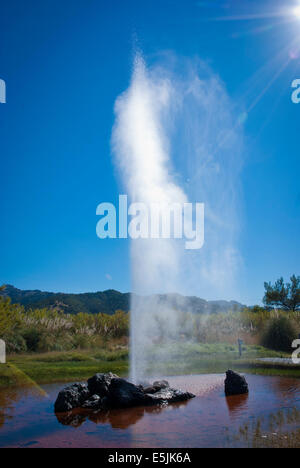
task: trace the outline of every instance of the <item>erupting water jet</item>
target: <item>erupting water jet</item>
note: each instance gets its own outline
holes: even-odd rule
[[[182,206],[192,199],[208,204],[204,230],[209,234],[208,244],[196,253],[185,250],[183,240],[174,238],[165,239],[137,238],[131,241],[132,292],[131,308],[130,367],[131,380],[135,382],[145,379],[149,374],[160,376],[173,370],[180,357],[173,345],[182,342],[183,331],[192,325],[185,323],[178,311],[185,312],[185,304],[179,304],[175,311],[172,303],[151,294],[163,292],[194,292],[196,286],[204,296],[225,290],[227,295],[233,293],[233,285],[239,262],[239,254],[236,246],[238,173],[240,166],[240,139],[230,111],[231,105],[221,82],[201,62],[199,71],[193,64],[183,65],[177,73],[170,64],[147,68],[141,54],[136,55],[130,87],[117,99],[115,106],[116,117],[112,138],[112,148],[121,178],[131,203],[141,202],[148,207],[155,204],[161,207],[176,204]],[[179,173],[174,170],[177,165],[181,165]],[[200,71],[205,78],[200,78]]]

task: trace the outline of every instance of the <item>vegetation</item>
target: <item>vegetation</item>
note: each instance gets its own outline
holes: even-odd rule
[[[116,341],[108,347],[95,350],[22,354],[13,355],[9,356],[7,365],[0,365],[0,388],[6,388],[10,386],[38,385],[47,383],[64,382],[83,380],[98,372],[106,372],[111,371],[121,376],[128,375],[129,365],[128,350]],[[243,372],[266,375],[280,375],[294,377],[300,377],[300,370],[298,365],[283,365],[260,361],[256,358],[271,357],[287,357],[285,353],[270,351],[260,346],[245,346],[242,359],[239,358],[237,346],[219,343],[207,345],[193,343],[181,344],[177,350],[175,342],[167,351],[174,352],[174,359],[162,362],[160,370],[156,364],[155,369],[166,375],[178,375],[196,373],[224,373],[227,368],[231,368]],[[149,375],[153,374],[150,363],[148,370]]]
[[[294,408],[283,409],[264,417],[260,417],[254,418],[240,427],[237,433],[233,435],[228,434],[228,446],[244,447],[249,448],[299,448],[300,444],[300,431],[299,427],[300,419],[300,413],[298,409],[294,407]]]
[[[279,351],[283,351],[287,352],[291,350],[291,344],[297,336],[297,332],[296,328],[293,323],[293,321],[284,316],[280,316],[276,318],[273,318],[267,325],[264,333],[262,337],[262,343],[265,347]]]
[[[127,347],[128,341],[130,315],[120,310],[113,315],[101,314],[65,314],[61,310],[51,309],[31,309],[27,310],[22,306],[11,303],[10,298],[0,295],[0,337],[6,342],[8,354],[18,353],[84,350],[92,350],[104,348],[115,340],[121,340],[123,346]],[[225,343],[235,346],[238,339],[243,339],[246,345],[262,345],[270,349],[282,351],[292,351],[291,343],[297,337],[300,330],[300,311],[292,312],[270,310],[257,307],[245,308],[240,311],[225,313],[197,314],[190,312],[176,313],[177,327],[170,327],[168,323],[163,323],[163,319],[158,313],[156,318],[159,322],[160,335],[152,338],[159,347],[167,343],[191,343],[205,345],[220,343]],[[174,329],[176,334],[172,335]]]
[[[294,274],[290,279],[291,283],[284,284],[283,277],[276,281],[274,285],[270,283],[264,283],[265,291],[265,295],[263,300],[265,305],[268,306],[277,307],[289,311],[295,311],[300,309],[300,276],[296,277]]]
[[[75,351],[67,352],[52,352],[50,353],[17,355],[9,356],[7,364],[0,366],[0,389],[10,386],[38,385],[47,383],[62,382],[67,382],[81,380],[85,380],[98,372],[107,372],[111,371],[121,376],[128,375],[128,351],[118,349],[115,345],[115,350],[107,351],[103,349],[99,351],[85,351],[79,352]]]
[[[121,375],[128,374],[128,341],[130,314],[120,310],[111,315],[101,313],[93,314],[82,313],[68,314],[59,308],[48,308],[26,309],[23,305],[12,304],[10,298],[0,295],[0,338],[6,342],[8,358],[8,365],[0,365],[0,386],[11,385],[27,381],[41,383],[84,379],[96,372],[111,370]],[[277,374],[300,376],[299,366],[257,361],[257,358],[272,357],[290,357],[292,351],[291,344],[300,332],[300,311],[270,310],[257,306],[251,308],[236,309],[232,312],[204,314],[184,311],[174,314],[178,323],[171,328],[158,313],[160,335],[153,338],[155,344],[150,351],[152,362],[162,362],[161,371],[170,374],[216,372],[222,372],[229,367],[238,370],[273,375]],[[239,359],[237,343],[238,338],[243,340],[243,356]],[[293,279],[291,285],[285,287],[291,296],[296,284]],[[169,363],[165,356],[173,356]],[[151,373],[151,361],[148,372]]]
[[[100,348],[110,341],[112,344],[115,339],[123,338],[123,345],[127,345],[127,337],[129,325],[129,315],[122,311],[117,311],[114,315],[98,314],[93,315],[81,313],[74,315],[69,315],[54,309],[38,309],[25,311],[23,306],[11,304],[9,297],[0,297],[0,338],[6,342],[7,350],[7,354],[17,353],[34,352],[67,351],[79,349],[87,349]]]

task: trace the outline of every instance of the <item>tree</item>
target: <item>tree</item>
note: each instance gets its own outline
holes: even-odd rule
[[[10,298],[4,296],[0,296],[0,338],[6,337],[4,336],[8,333],[18,328],[20,324],[20,316],[23,311],[23,307],[16,304],[12,306]],[[5,286],[0,286],[0,291],[3,291],[5,288]]]
[[[265,295],[263,301],[266,306],[273,306],[278,307],[285,310],[290,310],[295,311],[300,309],[300,276],[293,275],[290,279],[291,283],[286,283],[285,285],[283,278],[277,280],[273,286],[271,283],[264,282],[265,291]]]
[[[262,336],[261,344],[265,347],[273,350],[289,352],[291,351],[291,345],[293,341],[297,336],[297,330],[292,321],[288,317],[281,315],[281,316],[273,318],[267,325]]]

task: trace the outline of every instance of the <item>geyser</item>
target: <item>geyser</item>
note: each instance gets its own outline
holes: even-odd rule
[[[236,247],[236,193],[238,189],[237,175],[240,167],[239,152],[239,142],[230,113],[231,104],[220,81],[202,64],[200,68],[205,77],[200,79],[197,68],[193,64],[181,63],[178,71],[173,58],[148,70],[141,55],[136,54],[131,82],[127,91],[120,95],[115,104],[116,119],[112,137],[112,148],[122,181],[131,203],[141,202],[149,206],[154,203],[162,208],[175,203],[182,205],[190,201],[208,203],[208,212],[205,221],[205,237],[207,228],[210,236],[203,249],[194,252],[185,250],[183,241],[179,239],[133,239],[131,243],[132,296],[131,305],[131,378],[134,382],[145,379],[149,373],[163,376],[167,362],[169,373],[179,358],[172,345],[186,339],[191,339],[191,324],[186,323],[181,312],[185,312],[185,304],[174,294],[163,300],[157,293],[192,293],[206,297],[211,295],[216,299],[225,289],[228,295],[233,291],[233,281],[239,257]]]

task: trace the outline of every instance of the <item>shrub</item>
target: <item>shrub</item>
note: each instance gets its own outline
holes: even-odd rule
[[[6,344],[6,350],[7,354],[16,353],[23,353],[27,351],[27,347],[25,339],[19,334],[16,333],[12,334],[8,334],[3,337]]]
[[[296,329],[291,320],[284,316],[280,316],[275,318],[271,319],[264,332],[262,336],[262,345],[268,348],[279,351],[283,351],[288,352],[292,350],[291,345],[293,340],[297,337],[297,333]]]
[[[42,342],[43,334],[39,330],[34,328],[30,328],[30,329],[24,331],[23,333],[23,337],[26,343],[27,349],[31,352],[35,352],[39,350],[40,343]]]
[[[44,330],[40,335],[40,339],[38,344],[37,351],[40,352],[64,351],[68,351],[73,349],[72,337],[70,337],[67,333],[61,334],[59,333],[55,335]]]
[[[91,337],[82,333],[80,334],[74,335],[72,341],[74,350],[75,349],[90,349],[92,346],[92,341],[93,341]]]
[[[95,359],[102,361],[114,361],[127,360],[129,356],[128,350],[118,350],[114,351],[102,350],[100,351],[99,351],[94,355]]]

